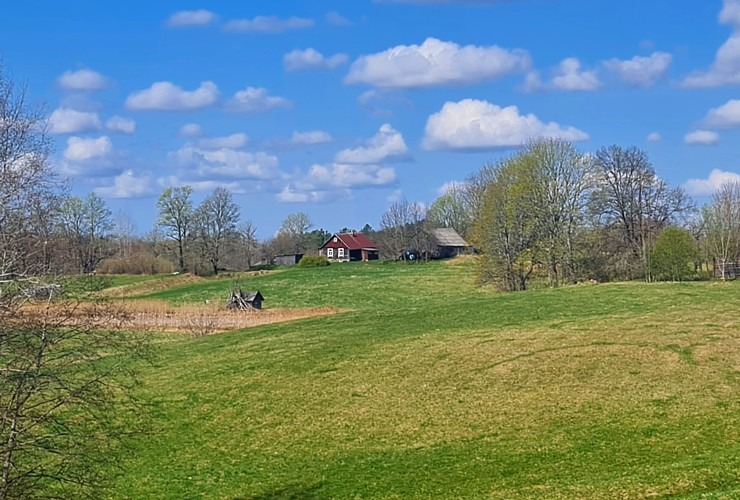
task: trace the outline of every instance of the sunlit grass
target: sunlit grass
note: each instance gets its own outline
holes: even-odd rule
[[[240,279],[244,289],[260,289],[269,308],[334,306],[349,312],[165,344],[157,367],[145,370],[141,394],[148,403],[153,433],[137,443],[108,493],[115,498],[630,498],[665,496],[732,498],[740,497],[740,288],[735,283],[635,284],[586,285],[506,295],[475,287],[470,265],[402,265],[377,263],[290,270]],[[234,279],[211,279],[152,292],[146,296],[179,304],[226,298]]]

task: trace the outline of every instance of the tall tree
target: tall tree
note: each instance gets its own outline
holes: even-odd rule
[[[724,182],[712,196],[711,203],[703,208],[702,212],[709,249],[715,261],[715,267],[720,271],[722,279],[726,279],[725,263],[736,260],[740,255],[740,182],[736,181]]]
[[[463,237],[467,237],[471,223],[471,212],[466,208],[465,191],[465,186],[454,183],[446,188],[445,192],[432,203],[429,208],[427,214],[430,223],[437,227],[452,228]]]
[[[240,217],[240,209],[233,200],[231,192],[227,188],[219,187],[201,203],[194,213],[193,220],[194,232],[198,242],[201,246],[205,257],[211,265],[213,274],[217,276],[219,269],[219,264],[227,237],[235,235],[236,227]]]
[[[237,230],[240,240],[242,252],[244,256],[247,269],[251,269],[258,257],[259,245],[259,241],[257,237],[257,229],[251,220],[245,220],[238,225]]]
[[[60,224],[70,246],[78,266],[79,272],[88,273],[94,271],[96,266],[106,255],[105,251],[106,239],[113,226],[111,213],[103,199],[95,193],[90,193],[86,197],[68,196],[61,205]]]
[[[596,212],[602,224],[618,229],[626,249],[631,252],[638,264],[639,272],[646,280],[650,280],[650,258],[654,241],[661,230],[677,220],[680,216],[689,212],[694,207],[691,201],[681,187],[670,188],[656,173],[645,152],[634,147],[624,148],[615,145],[598,150],[594,159],[597,175],[598,186],[592,199],[592,207]]]
[[[304,253],[307,247],[306,236],[309,229],[313,228],[313,224],[308,215],[302,212],[289,214],[283,221],[279,233],[281,233],[291,240],[295,253]]]
[[[181,187],[167,187],[160,196],[157,203],[158,213],[157,223],[165,232],[166,237],[175,242],[175,249],[179,271],[183,273],[186,269],[185,259],[193,216],[192,187],[186,185]]]

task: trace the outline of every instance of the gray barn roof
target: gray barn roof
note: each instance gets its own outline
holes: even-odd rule
[[[432,230],[432,234],[437,243],[438,246],[447,247],[467,247],[468,245],[460,235],[452,228],[440,228]]]

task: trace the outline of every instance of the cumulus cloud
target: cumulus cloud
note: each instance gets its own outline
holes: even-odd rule
[[[351,66],[344,82],[350,84],[367,84],[384,88],[415,88],[472,84],[495,80],[509,74],[529,69],[531,63],[530,58],[526,51],[518,49],[510,50],[494,46],[481,47],[472,45],[462,46],[455,43],[442,41],[435,38],[428,38],[420,45],[400,45],[379,53],[363,56],[357,59]]]
[[[662,140],[662,136],[660,133],[656,132],[651,132],[653,133],[648,134],[647,139],[648,142],[659,142]]]
[[[166,24],[171,27],[181,27],[202,26],[210,24],[217,19],[216,13],[203,9],[198,10],[192,10],[180,11],[173,14],[167,19]]]
[[[715,59],[708,69],[693,72],[684,79],[683,84],[688,87],[699,88],[715,87],[725,85],[740,83],[740,0],[725,0],[719,16],[719,23],[731,25],[733,32],[730,37],[720,46],[715,55]]]
[[[201,136],[203,133],[201,126],[195,123],[187,123],[180,128],[179,133],[181,136],[190,137],[194,137]]]
[[[529,140],[544,137],[556,138],[572,141],[589,140],[588,134],[571,126],[562,126],[554,122],[543,123],[535,114],[521,115],[517,106],[501,107],[483,100],[466,99],[459,102],[446,102],[440,111],[431,115],[427,121],[422,147],[427,150],[455,150],[468,151],[502,149],[518,147]]]
[[[719,135],[715,132],[706,130],[696,130],[686,134],[684,137],[684,143],[688,145],[714,145],[718,143],[720,139]]]
[[[126,199],[144,197],[153,194],[153,190],[151,184],[151,177],[147,175],[139,176],[135,174],[133,170],[129,169],[115,177],[111,186],[96,187],[95,192],[103,197],[121,199]]]
[[[132,119],[125,118],[120,116],[113,116],[106,121],[105,126],[109,131],[127,134],[133,134],[136,129],[136,122]]]
[[[264,88],[247,87],[246,89],[236,92],[232,99],[227,104],[227,109],[234,112],[253,113],[263,112],[275,108],[286,108],[292,106],[292,102],[283,97],[274,96],[270,96],[268,90]]]
[[[336,188],[362,188],[376,186],[386,186],[394,183],[396,179],[395,169],[391,167],[384,167],[376,165],[352,165],[336,163],[329,165],[324,165],[316,164],[311,167],[305,180],[313,187]]]
[[[247,134],[243,133],[235,133],[227,136],[201,139],[198,144],[201,148],[210,150],[223,148],[236,149],[242,148],[248,144],[249,140]]]
[[[208,81],[202,82],[198,88],[192,91],[187,91],[168,81],[154,82],[149,88],[129,94],[125,104],[129,109],[146,110],[162,110],[173,111],[198,109],[213,105],[218,97],[218,87],[212,82]]]
[[[75,71],[65,71],[56,81],[63,89],[73,91],[90,91],[103,90],[107,85],[107,79],[99,73],[89,69],[82,69]]]
[[[371,164],[396,162],[409,160],[409,151],[402,135],[389,124],[383,124],[377,133],[362,146],[346,149],[337,153],[335,159],[336,163],[349,164]]]
[[[703,121],[703,123],[706,127],[715,128],[733,128],[740,127],[740,100],[731,100],[726,103],[716,108],[710,109]]]
[[[333,139],[331,135],[325,131],[315,130],[316,131],[298,132],[293,132],[290,141],[291,144],[296,146],[305,145],[317,145],[332,142]]]
[[[226,148],[211,150],[191,145],[187,145],[170,154],[169,158],[178,165],[186,169],[190,174],[194,174],[199,178],[207,180],[219,179],[240,180],[269,180],[279,177],[278,162],[277,157],[262,152],[252,153]]]
[[[54,110],[50,116],[48,122],[50,134],[64,134],[79,133],[98,129],[102,126],[97,113],[79,111],[65,107],[61,107]]]
[[[576,58],[566,58],[560,64],[552,81],[553,86],[557,89],[567,91],[593,91],[598,89],[600,85],[596,71],[582,71],[580,61]]]
[[[740,174],[733,172],[725,171],[718,169],[713,169],[706,179],[690,179],[683,185],[688,194],[695,196],[708,196],[712,194],[725,182],[740,182]]]
[[[291,29],[295,29],[311,27],[315,24],[314,20],[305,18],[293,17],[283,19],[273,16],[258,16],[252,19],[238,19],[227,22],[224,27],[227,31],[246,33],[281,33]]]
[[[112,152],[112,144],[110,140],[106,135],[95,139],[91,138],[84,138],[73,136],[68,139],[66,148],[64,154],[64,158],[70,161],[87,161],[95,159],[99,159],[107,157]]]
[[[298,191],[286,184],[285,188],[276,195],[276,199],[280,202],[285,203],[316,203],[324,201],[326,198],[326,192],[318,191],[310,191],[304,192]]]
[[[351,26],[354,24],[350,20],[335,11],[329,11],[325,16],[325,21],[329,24],[335,26]]]
[[[297,49],[285,54],[283,60],[285,69],[292,72],[310,70],[333,69],[347,63],[348,57],[346,54],[339,53],[329,57],[325,57],[324,55],[312,48],[302,50]]]
[[[665,76],[672,61],[672,55],[664,52],[655,52],[649,56],[636,56],[631,59],[627,60],[612,59],[604,62],[605,67],[616,74],[617,76],[628,84],[640,87],[650,87],[654,85]]]

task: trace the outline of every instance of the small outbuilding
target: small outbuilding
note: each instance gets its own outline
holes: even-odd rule
[[[435,257],[440,259],[449,258],[465,254],[470,252],[470,247],[460,235],[452,228],[439,228],[431,231],[432,237],[436,246]]]
[[[234,310],[261,310],[264,299],[263,295],[258,291],[244,291],[240,289],[232,291],[232,292],[227,303],[227,309]]]
[[[274,261],[275,265],[283,266],[287,266],[296,265],[302,259],[304,254],[289,254],[279,255],[275,256]]]

